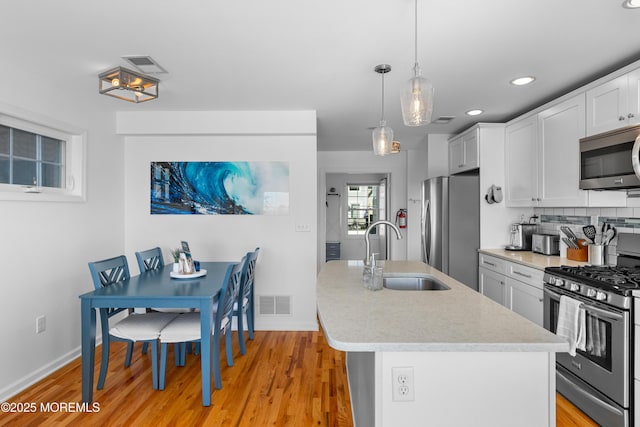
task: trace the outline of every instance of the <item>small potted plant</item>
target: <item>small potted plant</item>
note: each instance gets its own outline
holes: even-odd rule
[[[172,256],[174,260],[173,267],[173,272],[175,273],[179,273],[180,271],[180,256],[183,252],[181,248],[176,248],[170,250]]]

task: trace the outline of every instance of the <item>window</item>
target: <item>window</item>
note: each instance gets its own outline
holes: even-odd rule
[[[364,235],[366,230],[371,223],[381,219],[380,198],[380,186],[367,184],[365,185],[359,185],[347,184],[347,225],[348,235]],[[371,232],[375,233],[376,229]]]
[[[65,141],[34,133],[6,126],[0,125],[0,182],[5,184],[30,185],[37,187],[61,188],[65,186],[64,154],[65,148]]]
[[[86,133],[61,123],[21,111],[17,115],[10,106],[0,105],[0,200],[76,201],[85,201],[85,187],[84,182]]]

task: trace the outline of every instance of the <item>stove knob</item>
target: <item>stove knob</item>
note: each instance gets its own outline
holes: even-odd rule
[[[559,278],[555,278],[555,282],[554,284],[559,287],[562,287],[564,284],[564,280]]]
[[[587,296],[591,298],[596,297],[597,292],[596,291],[595,289],[588,289],[587,292]]]
[[[603,292],[598,291],[596,294],[596,300],[601,301],[606,301],[607,299],[607,294]]]
[[[570,290],[572,291],[579,292],[580,288],[580,285],[576,283],[571,283],[570,286]]]

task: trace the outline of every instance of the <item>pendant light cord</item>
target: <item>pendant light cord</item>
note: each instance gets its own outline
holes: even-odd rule
[[[417,48],[418,42],[418,37],[417,33],[418,23],[418,19],[417,17],[418,13],[417,0],[415,0],[414,3],[415,7],[414,14],[414,38],[415,36],[414,45],[414,54],[415,64],[417,64],[418,46]]]
[[[381,114],[381,118],[380,122],[383,122],[384,120],[384,78],[385,72],[383,72],[381,73],[382,79],[382,97]]]

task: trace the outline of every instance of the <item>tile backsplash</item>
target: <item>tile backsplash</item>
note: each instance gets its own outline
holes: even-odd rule
[[[569,226],[579,238],[584,238],[582,227],[590,224],[595,225],[599,233],[603,224],[610,224],[616,228],[617,233],[631,233],[640,234],[640,208],[624,207],[626,208],[534,208],[534,214],[539,217],[540,231],[544,233],[563,235],[560,231],[561,226]],[[606,263],[612,265],[616,264],[617,258],[616,246],[618,238],[614,238],[611,243],[607,246],[606,257]]]

